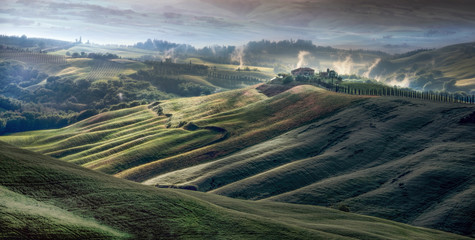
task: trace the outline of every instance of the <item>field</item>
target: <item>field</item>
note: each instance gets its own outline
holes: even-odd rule
[[[72,77],[76,79],[84,79],[89,81],[113,79],[119,79],[119,74],[131,74],[137,71],[146,67],[145,65],[139,62],[128,60],[115,59],[111,60],[96,60],[84,58],[78,58],[76,59],[68,59],[69,66],[56,74],[56,75],[62,77]]]
[[[362,73],[371,61],[378,59],[364,75],[389,84],[416,88],[390,87],[365,78],[347,75],[359,81],[342,81],[299,78],[285,85],[282,79],[269,81],[279,69],[292,69],[297,49],[279,49],[263,41],[252,43],[256,51],[246,50],[246,63],[260,66],[221,64],[230,61],[223,55],[202,51],[203,57],[195,57],[201,51],[185,52],[156,61],[141,61],[145,59],[162,59],[164,52],[122,47],[77,44],[71,48],[49,54],[10,48],[0,49],[2,84],[0,132],[17,133],[0,136],[0,169],[4,176],[0,190],[1,238],[127,238],[148,239],[157,233],[164,238],[208,238],[215,236],[240,239],[265,238],[327,239],[332,238],[402,239],[445,239],[457,236],[407,225],[430,228],[474,237],[475,188],[473,160],[475,156],[475,114],[472,64],[473,42],[431,50],[422,50],[391,56],[376,52],[354,52],[316,46],[307,54],[306,63],[317,68],[330,67],[340,73]],[[105,52],[121,55],[116,59],[107,59]],[[66,53],[81,53],[82,57],[65,57]],[[25,132],[20,131],[54,127],[62,128]],[[268,44],[268,50],[257,47]],[[230,54],[233,50],[222,48]],[[317,52],[324,53],[320,59]]]
[[[74,46],[70,48],[57,51],[50,53],[52,54],[65,56],[67,51],[71,53],[71,54],[75,52],[79,53],[83,52],[90,53],[92,52],[97,53],[109,53],[118,55],[124,58],[139,58],[145,55],[150,55],[151,53],[150,51],[146,50],[129,47],[111,46],[104,45],[88,44],[80,44]]]
[[[0,137],[1,140],[39,152],[111,174],[138,181],[143,181],[159,174],[211,160],[265,140],[322,116],[362,98],[333,93],[309,86],[300,86],[279,96],[268,97],[258,92],[255,87],[225,92],[208,96],[167,100],[156,105],[153,111],[145,106],[104,113],[61,129],[21,133]],[[324,105],[329,102],[334,103],[331,107]],[[292,117],[281,112],[294,113]],[[311,102],[322,102],[316,105],[308,104]]]
[[[208,239],[212,238],[229,239],[405,239],[469,239],[464,237],[435,230],[416,227],[371,217],[364,216],[316,206],[237,200],[211,194],[178,190],[160,189],[116,178],[22,149],[0,142],[0,168],[2,175],[0,182],[0,238],[9,239],[190,239]]]
[[[17,61],[22,62],[27,66],[38,70],[47,74],[54,74],[68,66],[67,61],[65,56],[61,56],[35,52],[28,52],[26,51],[20,52],[16,50],[6,50],[2,49],[0,52],[0,58],[6,60],[13,60]]]
[[[440,103],[408,98],[355,96],[331,92],[313,86],[301,85],[286,90],[279,88],[277,92],[257,86],[200,97],[173,99],[128,109],[103,113],[61,129],[19,133],[0,137],[2,141],[123,178],[161,187],[179,187],[244,199],[298,203],[335,207],[344,206],[355,212],[377,216],[412,224],[470,235],[470,223],[474,219],[465,213],[473,211],[473,167],[470,160],[475,156],[473,135],[474,125],[461,120],[475,112],[475,106],[452,103]]]

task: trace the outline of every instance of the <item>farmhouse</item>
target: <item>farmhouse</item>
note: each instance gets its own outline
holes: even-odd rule
[[[313,76],[315,74],[315,70],[311,68],[299,68],[292,70],[291,73],[293,76]]]
[[[326,72],[320,72],[319,75],[320,77],[325,78],[336,78],[338,77],[338,73],[337,75],[336,71],[332,70],[331,71],[328,67]]]

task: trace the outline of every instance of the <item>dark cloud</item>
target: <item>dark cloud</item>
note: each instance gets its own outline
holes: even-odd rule
[[[167,1],[145,0],[83,0],[79,1],[41,0],[2,0],[0,26],[5,33],[19,31],[10,26],[24,27],[31,31],[29,27],[36,22],[42,23],[38,30],[54,27],[63,29],[56,34],[71,35],[93,33],[97,39],[115,39],[120,38],[130,42],[141,41],[145,38],[160,38],[195,44],[229,44],[238,41],[242,44],[250,40],[268,39],[275,40],[302,38],[312,40],[322,45],[335,45],[399,51],[399,49],[421,47],[434,47],[459,41],[473,41],[475,37],[473,26],[475,26],[475,0],[402,0],[394,1],[372,0],[172,0]]]
[[[424,36],[429,37],[444,37],[456,34],[458,32],[451,30],[442,30],[432,29],[424,33]]]

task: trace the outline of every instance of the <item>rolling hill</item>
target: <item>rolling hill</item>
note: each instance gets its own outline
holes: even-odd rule
[[[472,235],[474,219],[472,214],[475,210],[474,195],[475,184],[474,179],[475,139],[472,133],[475,129],[474,124],[460,124],[460,119],[475,112],[475,107],[436,104],[412,100],[382,98],[368,100],[310,124],[288,132],[277,137],[212,162],[160,175],[143,183],[151,185],[173,185],[192,186],[199,190],[242,199],[279,201],[327,206],[347,205],[352,211],[423,226]]]
[[[465,237],[430,229],[421,228],[371,217],[364,216],[321,207],[267,202],[256,202],[232,199],[216,195],[189,191],[160,189],[116,178],[61,161],[0,142],[0,170],[2,174],[0,181],[0,238],[5,239],[200,239],[218,238],[223,239],[401,239],[466,239]]]
[[[212,160],[263,141],[291,129],[314,120],[365,97],[337,94],[310,86],[299,86],[272,97],[266,96],[253,87],[219,93],[214,95],[191,98],[172,99],[152,104],[150,108],[143,106],[103,113],[61,129],[19,133],[0,137],[0,139],[15,145],[69,161],[97,170],[137,181],[143,181],[160,174]]]
[[[462,91],[472,94],[475,92],[475,72],[473,71],[475,51],[475,42],[447,46],[442,48],[427,50],[420,50],[407,53],[384,58],[368,72],[369,77],[392,84],[409,86],[409,87],[421,90],[443,90],[451,92]]]
[[[289,88],[267,89],[261,86],[231,91],[200,97],[168,100],[144,106],[103,113],[61,129],[19,133],[0,137],[1,141],[58,158],[109,174],[155,186],[184,188],[266,203],[274,201],[349,208],[353,212],[366,214],[420,226],[435,228],[473,236],[474,188],[474,174],[475,139],[472,133],[475,129],[473,117],[475,110],[474,105],[441,103],[407,98],[357,96],[334,93],[312,86],[302,85]]]

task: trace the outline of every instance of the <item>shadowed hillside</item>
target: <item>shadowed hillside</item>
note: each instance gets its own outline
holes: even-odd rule
[[[366,239],[464,239],[463,237],[434,230],[418,228],[385,220],[357,215],[320,207],[275,203],[262,203],[231,199],[210,194],[173,190],[159,189],[116,178],[8,145],[0,142],[0,170],[2,174],[0,181],[0,238],[5,239],[129,239],[204,239],[215,238],[238,239],[346,239],[354,238]]]
[[[347,205],[351,211],[377,216],[421,226],[450,230],[466,234],[473,234],[475,188],[474,177],[475,142],[473,121],[460,121],[475,113],[475,106],[433,103],[425,101],[391,98],[374,98],[351,106],[333,115],[215,161],[162,175],[143,183],[150,184],[190,185],[200,190],[237,198],[278,201],[329,206]]]

